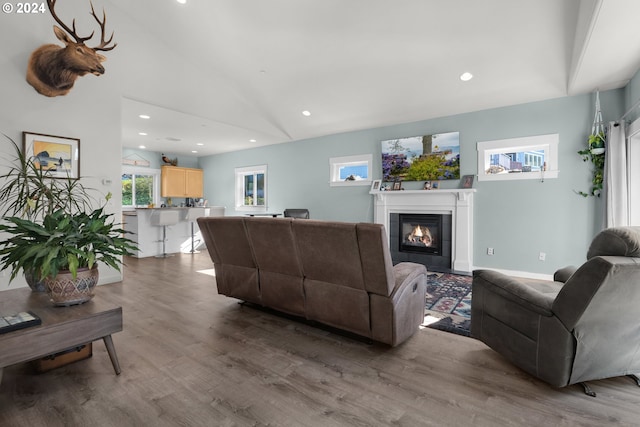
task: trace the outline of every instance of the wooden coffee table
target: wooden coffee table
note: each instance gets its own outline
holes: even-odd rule
[[[34,293],[28,287],[0,292],[0,314],[6,316],[25,311],[31,311],[41,318],[43,324],[11,332],[0,334],[0,383],[2,379],[2,369],[7,366],[36,359],[98,340],[103,339],[116,374],[121,372],[111,334],[123,330],[122,308],[102,301],[97,297],[84,304],[66,307],[54,307],[46,293]]]

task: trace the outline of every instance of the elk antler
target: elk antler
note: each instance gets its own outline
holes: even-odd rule
[[[57,15],[54,10],[57,0],[47,0],[47,2],[51,15],[60,26],[72,36],[73,36],[77,43],[82,43],[87,40],[93,37],[94,33],[93,31],[88,37],[81,37],[77,35],[76,30],[75,22],[75,18],[73,19],[72,24],[72,29],[67,26]]]
[[[96,15],[92,2],[90,2],[91,6],[92,14],[95,19],[99,24],[101,28],[101,42],[98,46],[92,49],[99,51],[109,51],[113,49],[117,46],[117,43],[110,47],[107,47],[108,44],[111,43],[114,35],[113,31],[109,39],[105,41],[105,31],[106,17],[106,13],[103,8],[103,20],[101,21]]]

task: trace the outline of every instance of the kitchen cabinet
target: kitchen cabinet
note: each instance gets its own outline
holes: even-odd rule
[[[161,197],[182,197],[199,198],[203,197],[203,173],[202,169],[185,168],[174,166],[161,166]]]

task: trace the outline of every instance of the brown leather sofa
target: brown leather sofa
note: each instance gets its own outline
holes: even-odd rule
[[[345,330],[393,346],[402,343],[417,331],[424,318],[426,282],[426,269],[423,265],[411,263],[392,264],[385,231],[382,225],[366,223],[348,223],[284,218],[233,217],[204,217],[197,220],[215,268],[217,288],[219,293]]]

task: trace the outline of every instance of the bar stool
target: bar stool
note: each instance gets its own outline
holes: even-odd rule
[[[189,253],[200,253],[195,248],[195,238],[194,225],[197,218],[205,216],[205,207],[196,207],[194,208],[187,208],[185,216],[185,220],[191,222],[191,249]]]
[[[166,232],[167,226],[171,226],[177,224],[179,221],[179,210],[155,210],[152,214],[150,219],[151,225],[163,227],[162,246],[162,255],[156,255],[156,258],[166,258],[172,255],[166,253],[166,240],[167,242]]]

